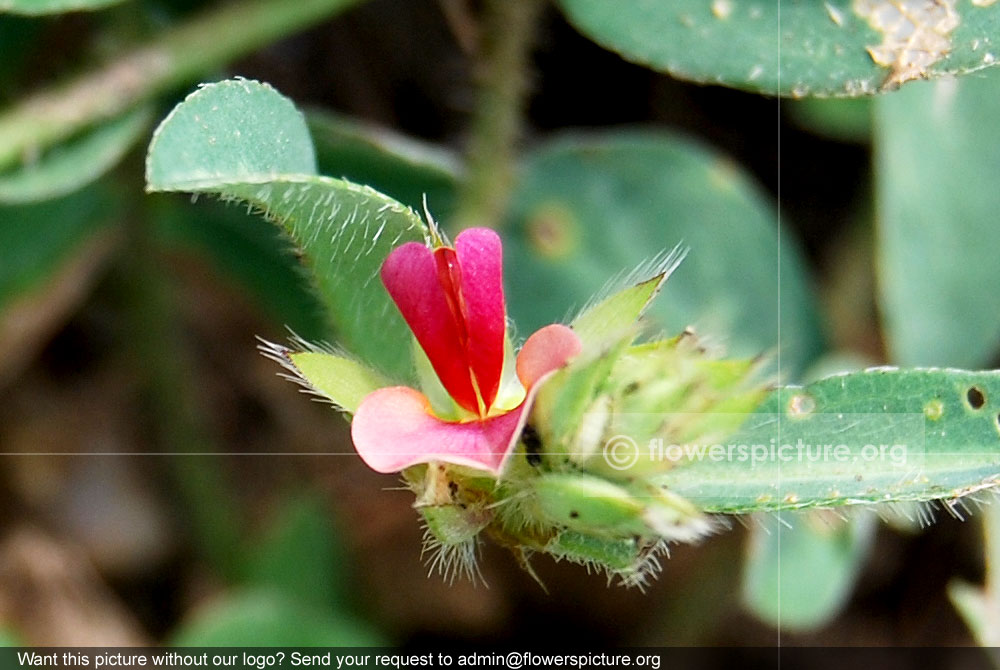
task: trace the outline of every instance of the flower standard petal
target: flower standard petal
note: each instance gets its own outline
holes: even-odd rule
[[[433,252],[422,244],[411,242],[397,248],[388,256],[381,269],[381,278],[387,290],[426,354],[441,382],[455,401],[469,411],[480,413],[479,403],[470,373],[463,333],[449,303],[449,298],[439,276],[438,266]]]
[[[504,359],[504,342],[506,331],[506,319],[502,272],[502,242],[494,231],[483,228],[473,228],[461,232],[455,240],[455,250],[460,270],[459,278],[462,308],[466,326],[469,365],[474,375],[485,406],[488,411],[496,398],[500,382]]]

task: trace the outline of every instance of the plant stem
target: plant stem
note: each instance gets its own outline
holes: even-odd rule
[[[199,74],[228,62],[264,44],[296,31],[358,2],[354,0],[245,0],[205,12],[165,32],[162,36],[98,69],[66,83],[37,93],[0,114],[0,170],[33,155],[90,124],[117,116],[139,103],[197,78]]]
[[[479,97],[470,130],[471,134],[467,151],[467,177],[459,192],[457,210],[452,228],[459,229],[471,226],[497,227],[501,222],[506,209],[514,171],[515,148],[519,137],[527,89],[527,69],[537,19],[544,4],[542,0],[487,0],[477,74],[479,81]]]

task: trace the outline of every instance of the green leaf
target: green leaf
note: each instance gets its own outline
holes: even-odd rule
[[[316,175],[316,164],[313,146],[304,118],[291,101],[268,85],[251,80],[237,79],[206,85],[190,95],[172,111],[156,130],[147,158],[146,175],[149,190],[178,190],[203,191],[229,184],[263,184],[285,175]]]
[[[332,615],[292,600],[277,591],[261,589],[254,589],[232,594],[200,611],[169,637],[168,645],[178,647],[242,647],[291,646],[346,647],[375,646],[384,642],[380,635],[351,615],[340,613]]]
[[[345,572],[346,558],[336,539],[330,517],[331,513],[319,498],[308,496],[296,496],[287,501],[276,516],[266,538],[255,546],[249,557],[246,569],[246,580],[256,586],[275,588],[296,602],[310,605],[322,610],[334,609],[345,601],[348,581]]]
[[[670,2],[583,0],[561,0],[562,9],[581,32],[630,60],[696,82],[719,84],[761,93],[794,96],[857,96],[875,93],[912,79],[967,73],[996,63],[991,41],[1000,29],[1000,7],[987,3],[972,3],[961,0],[918,0],[902,3],[907,12],[904,18],[898,0],[677,0]]]
[[[151,116],[149,108],[139,108],[84,133],[80,136],[51,150],[37,162],[0,173],[0,203],[20,203],[48,199],[70,193],[97,179],[117,164],[125,154],[145,132]]]
[[[732,513],[890,502],[953,499],[1000,483],[1000,371],[982,372],[942,369],[875,368],[832,377],[801,387],[787,387],[774,392],[736,434],[729,437],[715,450],[690,448],[678,454],[673,467],[655,480],[707,511]]]
[[[787,375],[801,369],[818,351],[819,336],[813,298],[800,256],[787,235],[779,239],[775,208],[745,174],[726,158],[678,136],[664,133],[622,132],[600,136],[564,138],[545,146],[528,159],[515,193],[505,234],[508,308],[522,333],[528,333],[586,304],[615,273],[630,270],[643,260],[683,243],[689,254],[669,279],[669,287],[652,305],[646,315],[654,327],[673,334],[692,324],[699,333],[725,338],[732,356],[754,356],[780,345],[783,369]]]
[[[780,522],[767,527],[755,524],[749,537],[747,559],[744,566],[743,599],[749,609],[766,622],[788,631],[808,631],[822,626],[838,614],[849,596],[862,564],[869,551],[877,524],[873,515],[865,514],[845,520],[825,511],[818,510],[804,513],[781,513]]]
[[[994,258],[1000,239],[995,213],[1000,209],[1000,193],[994,179],[1000,168],[1000,129],[995,122],[1000,112],[1000,71],[991,70],[978,77],[916,84],[893,95],[882,97],[876,102],[879,286],[888,344],[894,361],[904,365],[943,365],[975,367],[988,363],[997,351],[1000,338],[1000,294],[991,289],[1000,283],[1000,266]]]
[[[454,194],[460,170],[459,158],[452,153],[381,127],[365,124],[328,112],[307,109],[306,118],[314,142],[320,172],[371,187],[418,211],[422,209],[425,196],[428,207],[439,220],[447,220],[454,207]]]
[[[366,363],[404,379],[412,375],[408,330],[381,284],[378,271],[389,250],[408,240],[423,240],[424,225],[415,212],[375,190],[345,181],[315,175],[315,158],[305,121],[289,100],[268,86],[252,81],[236,80],[209,85],[192,94],[172,112],[156,131],[147,159],[147,190],[205,192],[247,203],[281,225],[303,251],[340,343]]]
[[[123,2],[123,0],[0,0],[0,12],[6,12],[27,15],[40,15],[60,13],[75,11],[91,11],[100,9]]]

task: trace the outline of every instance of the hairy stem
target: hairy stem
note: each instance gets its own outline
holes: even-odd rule
[[[76,79],[35,94],[0,114],[0,170],[35,155],[92,123],[115,117],[139,103],[165,91],[196,79],[199,74],[232,60],[262,45],[300,29],[358,2],[353,0],[245,0],[205,12],[169,30],[144,46]]]
[[[497,227],[502,221],[511,187],[516,146],[519,135],[527,88],[527,67],[534,36],[536,20],[543,6],[543,0],[487,0],[478,62],[479,98],[471,126],[467,155],[467,178],[460,190],[458,205],[453,228],[459,229],[471,226]]]

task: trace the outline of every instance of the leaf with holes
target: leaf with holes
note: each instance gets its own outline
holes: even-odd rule
[[[409,332],[379,281],[379,268],[390,250],[407,240],[423,240],[424,224],[415,212],[391,198],[365,186],[317,175],[314,151],[305,120],[291,102],[269,86],[254,81],[232,80],[206,86],[189,96],[159,125],[149,149],[146,174],[148,191],[181,191],[213,194],[225,199],[243,201],[283,227],[303,252],[339,341],[363,361],[401,379],[412,375]]]
[[[648,456],[670,458],[674,466],[656,479],[657,483],[686,498],[705,511],[731,513],[908,501],[952,500],[1000,484],[1000,371],[976,372],[945,369],[876,368],[832,377],[801,387],[777,389],[740,430],[721,445],[682,445],[674,449],[652,445]]]
[[[693,81],[731,86],[760,93],[790,96],[853,97],[893,88],[909,80],[967,73],[995,64],[998,45],[993,43],[1000,32],[1000,4],[952,0],[676,0],[670,2],[583,0],[560,0],[565,13],[581,32],[630,60]]]

